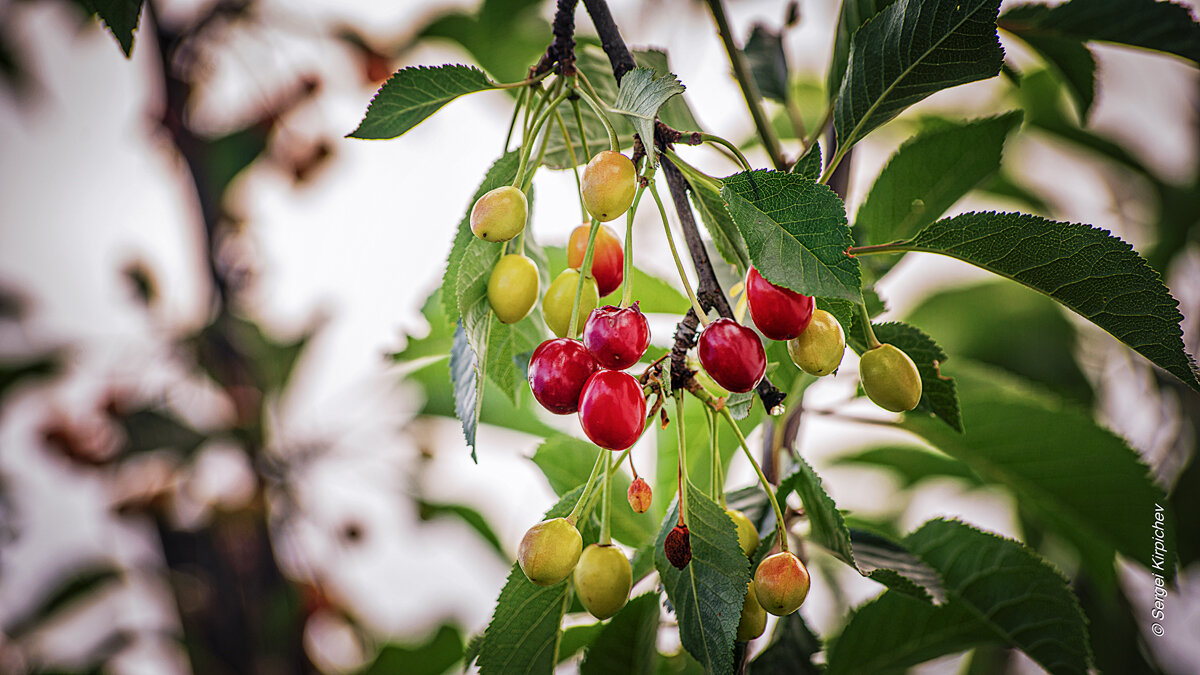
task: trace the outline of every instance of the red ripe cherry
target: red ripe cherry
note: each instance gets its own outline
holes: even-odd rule
[[[623,281],[624,254],[621,243],[614,231],[608,225],[600,225],[594,245],[591,272],[596,281],[600,297],[605,297],[617,289]],[[590,225],[581,225],[574,229],[570,235],[567,250],[568,266],[577,270],[582,267],[590,231]]]
[[[612,370],[600,370],[589,377],[579,398],[579,418],[585,434],[598,446],[616,451],[623,450],[633,445],[643,430],[646,414],[646,403],[642,387],[635,378],[624,372]]]
[[[583,344],[602,367],[614,370],[624,370],[638,361],[645,352],[649,343],[649,328],[647,320],[635,303],[632,307],[620,308],[609,305],[593,310],[589,316],[582,334]]]
[[[703,329],[699,338],[698,355],[704,370],[722,387],[732,392],[742,393],[751,391],[764,377],[766,366],[765,351],[759,338],[753,330],[729,318],[721,318],[712,322]]]
[[[528,380],[534,397],[544,408],[555,414],[568,414],[578,411],[581,392],[588,378],[599,369],[596,362],[580,341],[565,338],[549,339],[539,345],[532,355],[528,371]]]
[[[752,266],[747,273],[746,286],[746,295],[751,317],[759,330],[768,338],[780,341],[789,340],[801,334],[811,321],[814,309],[813,298],[769,282]]]

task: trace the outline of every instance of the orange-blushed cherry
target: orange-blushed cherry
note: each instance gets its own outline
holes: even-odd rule
[[[797,610],[803,603],[808,593],[810,585],[810,577],[804,564],[791,552],[785,551],[769,556],[760,563],[755,573],[753,581],[757,600],[766,611],[777,616],[786,616]]]
[[[513,186],[502,186],[486,193],[477,200],[472,209],[470,220],[472,232],[481,239],[493,242],[504,242],[516,237],[525,227],[528,210],[527,199],[521,190]]]
[[[608,225],[600,225],[594,245],[591,272],[596,280],[599,296],[603,298],[617,289],[623,281],[624,265],[624,252],[620,241],[613,230]],[[568,267],[578,270],[582,268],[591,226],[581,225],[573,230],[570,236],[567,249]]]
[[[637,477],[630,485],[627,491],[627,499],[630,506],[633,511],[640,514],[646,512],[651,505],[653,492],[651,488],[644,479]]]
[[[618,152],[602,151],[594,156],[585,167],[581,179],[581,192],[585,208],[593,217],[602,222],[610,221],[624,214],[632,204],[636,190],[636,168],[629,158]]]
[[[548,586],[556,584],[569,576],[576,566],[582,552],[582,537],[574,525],[566,518],[552,518],[536,524],[527,531],[519,545],[517,554],[519,565],[528,579],[537,585]]]

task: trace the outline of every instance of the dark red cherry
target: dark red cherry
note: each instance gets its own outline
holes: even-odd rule
[[[805,330],[812,318],[814,307],[812,298],[783,287],[777,286],[767,280],[752,266],[747,273],[746,286],[746,295],[751,316],[758,329],[768,338],[780,341],[789,340],[798,336]]]
[[[646,414],[646,403],[642,387],[635,378],[624,372],[612,370],[600,370],[589,377],[579,398],[579,418],[585,434],[595,443],[601,447],[616,451],[623,450],[633,445],[643,430]]]
[[[578,411],[581,392],[588,378],[598,370],[598,365],[580,341],[566,338],[549,339],[539,345],[532,355],[528,371],[528,380],[533,394],[537,401],[550,412],[557,414],[568,414]]]
[[[758,336],[752,329],[741,325],[729,318],[721,318],[712,322],[703,329],[699,338],[698,353],[701,364],[706,372],[722,387],[732,392],[742,393],[751,391],[764,377],[766,366],[765,351]]]
[[[664,552],[669,562],[678,569],[686,567],[692,558],[689,529],[684,525],[680,524],[675,526],[668,534],[664,543]]]
[[[649,343],[649,328],[647,320],[636,304],[623,309],[609,305],[593,310],[588,317],[582,336],[583,344],[602,367],[614,370],[624,370],[638,361],[645,352]]]

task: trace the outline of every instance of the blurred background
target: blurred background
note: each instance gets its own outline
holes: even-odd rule
[[[519,80],[548,44],[554,4],[524,0],[380,3],[369,0],[160,0],[147,3],[129,60],[100,23],[68,0],[0,1],[0,672],[174,673],[441,672],[461,662],[465,643],[486,625],[522,534],[556,498],[531,456],[538,436],[484,424],[479,433],[479,465],[472,462],[457,421],[447,416],[446,331],[429,312],[455,229],[486,169],[501,153],[513,102],[506,92],[488,92],[457,100],[400,140],[346,140],[384,79],[407,64],[476,63],[501,82]],[[1180,302],[1189,353],[1200,345],[1200,189],[1200,75],[1181,58],[1094,44],[1099,71],[1095,105],[1084,128],[1058,82],[1020,42],[1001,32],[1008,59],[1025,74],[1019,86],[1004,76],[931,96],[856,148],[847,191],[851,215],[890,154],[920,125],[1023,108],[1027,122],[1007,144],[1002,172],[952,210],[1017,209],[1108,228],[1146,254]],[[908,317],[949,351],[1014,370],[1093,412],[1144,456],[1182,514],[1200,495],[1195,463],[1197,400],[1110,337],[1040,296],[948,259],[912,254],[878,285],[891,319]],[[905,437],[855,420],[879,413],[854,401],[854,358],[848,355],[841,376],[811,387],[804,403],[833,414],[807,416],[797,443],[844,510],[905,532],[933,515],[952,514],[1005,535],[1026,535],[1009,493],[946,477],[913,480],[845,459],[857,449]],[[752,143],[753,128],[706,8],[693,0],[613,0],[612,11],[630,46],[665,48],[700,126],[737,142]],[[811,123],[819,114],[839,2],[802,0],[783,38],[799,113]],[[1172,633],[1148,643],[1165,672],[1193,672],[1200,659],[1200,575],[1192,565],[1172,590]],[[817,565],[804,619],[821,635],[835,634],[847,610],[880,590],[846,569]],[[541,243],[561,247],[579,219],[572,174],[542,170],[535,180],[534,228]],[[636,224],[639,267],[662,279],[675,279],[653,209],[643,209]],[[1149,576],[1127,565],[1118,580],[1129,601],[1115,609],[1130,641],[1147,625]],[[782,30],[790,9],[776,1],[730,0],[733,31],[744,41],[755,23]],[[684,147],[683,156],[715,176],[736,170],[719,154]],[[667,345],[674,319],[654,316],[654,343]],[[750,485],[750,468],[735,463],[730,485]],[[1052,547],[1047,555],[1068,572],[1079,562]],[[637,447],[639,470],[654,475],[653,453]],[[927,672],[956,672],[961,657],[922,667]],[[595,34],[580,7],[579,38]],[[1038,671],[1014,654],[1012,671]],[[576,434],[571,421],[538,419]],[[752,147],[751,162],[766,167],[765,154]],[[1181,529],[1180,548],[1200,542]]]

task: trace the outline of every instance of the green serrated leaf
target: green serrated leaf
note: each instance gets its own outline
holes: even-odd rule
[[[1029,35],[1071,39],[1077,41],[1106,41],[1172,53],[1195,62],[1200,62],[1200,26],[1192,17],[1187,7],[1176,3],[1151,0],[1073,0],[1053,7],[1039,4],[1029,4],[1010,8],[999,20],[1001,27],[1024,38]]]
[[[361,123],[348,137],[363,139],[387,139],[399,137],[430,116],[443,106],[461,95],[495,88],[483,72],[476,68],[462,65],[444,65],[436,67],[417,66],[400,69],[381,87],[371,102]]]
[[[659,624],[659,597],[657,593],[647,593],[632,599],[602,630],[588,649],[587,654],[580,666],[580,675],[605,675],[611,673],[634,675],[654,675],[658,665],[657,637]]]
[[[735,267],[739,276],[744,276],[751,263],[745,242],[741,234],[729,213],[720,194],[705,185],[689,182],[692,203],[713,240],[717,250],[724,260]]]
[[[658,114],[660,119],[666,124],[677,130],[684,131],[698,131],[702,130],[684,96],[672,96],[660,109]],[[632,52],[638,65],[651,68],[655,71],[657,76],[665,76],[675,72],[671,67],[667,53],[659,49],[649,48],[645,49],[633,49]],[[611,78],[611,66],[608,72]],[[607,56],[605,62],[607,66]]]
[[[477,357],[469,345],[461,320],[455,330],[449,363],[450,380],[453,393],[455,415],[460,421],[466,443],[471,449],[472,460],[477,463],[476,444],[476,434],[481,408],[479,404],[480,394],[478,388],[480,383],[477,374]]]
[[[796,164],[791,170],[792,173],[806,178],[813,181],[817,181],[821,173],[822,167],[822,157],[820,145],[817,143],[813,143],[812,147],[802,156],[797,160]]]
[[[834,46],[826,82],[827,97],[832,101],[839,91],[845,75],[850,55],[851,40],[861,26],[893,2],[895,0],[842,0],[835,35]]]
[[[689,527],[692,559],[682,570],[676,569],[666,558],[663,547],[667,535],[677,522],[679,510],[678,501],[664,520],[656,542],[655,563],[668,598],[674,607],[683,646],[709,672],[723,675],[734,673],[733,644],[746,590],[750,580],[748,561],[738,544],[734,525],[717,503],[689,483],[685,487],[688,491],[688,511],[686,520]]]
[[[536,335],[535,320],[528,317],[517,324],[504,324],[495,317],[487,298],[487,285],[493,268],[503,252],[503,246],[473,237],[468,244],[459,265],[458,304],[467,341],[476,356],[476,376],[485,377],[495,383],[510,401],[516,402],[517,368],[514,359],[517,354],[532,348],[540,341]]]
[[[390,643],[383,646],[372,663],[358,671],[358,675],[386,675],[403,672],[407,675],[440,675],[463,658],[464,650],[462,635],[457,627],[448,624],[440,626],[434,635],[424,644],[410,646]]]
[[[514,564],[494,610],[493,615],[484,634],[477,661],[481,675],[492,673],[499,675],[514,672],[549,675],[555,668],[562,618],[567,606],[569,578],[551,586],[538,586],[528,580],[518,565]],[[565,495],[545,514],[545,518],[565,517],[575,505],[583,491],[581,486]]]
[[[821,479],[803,458],[797,458],[796,471],[781,482],[776,497],[782,504],[793,491],[800,497],[810,524],[809,541],[820,546],[861,574],[893,589],[927,599],[941,600],[942,594],[936,575],[898,545],[878,536],[860,534],[862,542],[861,548],[854,540],[841,513],[824,489]]]
[[[851,41],[847,69],[836,98],[833,119],[840,154],[872,130],[895,117],[907,107],[942,89],[992,77],[1000,72],[1003,55],[996,33],[996,19],[1000,0],[897,0],[861,27]]]
[[[1128,244],[1104,230],[1087,225],[1058,222],[1026,214],[984,212],[966,214],[932,223],[905,245],[905,249],[937,253],[960,259],[1014,280],[1046,294],[1103,329],[1173,375],[1195,390],[1200,391],[1195,362],[1184,349],[1178,304],[1163,285],[1159,276]]]
[[[1033,33],[1026,33],[1019,35],[1046,63],[1056,74],[1063,83],[1075,104],[1081,122],[1086,123],[1095,94],[1095,84],[1096,64],[1089,48],[1081,41]]]
[[[751,70],[755,83],[763,97],[782,103],[788,99],[789,83],[788,66],[780,32],[773,31],[760,24],[754,25],[742,51]]]
[[[1008,487],[1024,511],[1078,546],[1093,568],[1111,570],[1113,548],[1155,572],[1171,577],[1174,567],[1155,558],[1152,547],[1146,545],[1146,525],[1159,505],[1165,505],[1165,497],[1136,453],[1122,439],[1097,425],[1088,413],[1009,375],[957,360],[951,369],[956,378],[963,414],[970,422],[964,434],[954,433],[934,420],[908,417],[900,424],[951,456],[965,462],[981,479]],[[1168,550],[1173,550],[1173,530],[1167,529]]]
[[[594,444],[562,434],[557,434],[549,437],[538,446],[532,460],[543,472],[556,494],[563,494],[586,481],[596,460],[598,449]],[[612,537],[621,542],[635,548],[642,545],[653,537],[655,530],[655,523],[649,515],[636,513],[623,505],[631,480],[622,472],[618,471],[613,474],[613,483],[610,489],[613,507],[610,512]]]
[[[823,672],[822,668],[813,663],[813,656],[822,649],[821,641],[806,625],[799,611],[779,619],[769,644],[750,664],[750,673],[789,673],[795,675],[819,675]]]
[[[508,152],[493,163],[474,195],[458,225],[443,277],[441,298],[444,305],[446,324],[451,325],[460,318],[458,299],[458,281],[460,265],[468,245],[475,237],[470,228],[470,214],[475,202],[486,193],[498,187],[511,184],[515,177],[519,164],[519,149]],[[531,210],[533,195],[532,189],[527,196]]]
[[[616,100],[612,107],[613,111],[622,115],[632,124],[636,132],[648,146],[653,143],[654,120],[662,106],[672,97],[682,93],[685,89],[673,73],[658,75],[653,68],[637,67],[627,72],[621,80]],[[649,153],[647,156],[653,166],[657,165],[656,153]]]
[[[979,486],[983,484],[979,477],[963,462],[945,454],[917,446],[887,445],[869,448],[852,454],[840,456],[834,460],[835,464],[863,465],[877,467],[888,470],[899,478],[904,488],[910,488],[921,482],[932,478],[949,477],[961,479],[973,486]]]
[[[563,663],[591,645],[607,624],[601,623],[570,626],[563,631],[560,641],[558,656],[558,663]]]
[[[922,381],[922,394],[919,402],[909,415],[920,413],[933,414],[958,432],[963,431],[963,418],[959,408],[954,380],[942,374],[939,367],[948,359],[947,354],[927,335],[916,327],[900,322],[872,324],[876,336],[881,343],[892,344],[906,353],[916,365]],[[865,353],[867,347],[862,330],[856,323],[855,328],[847,332],[847,343],[859,354]]]
[[[753,264],[768,281],[806,295],[840,299],[856,302],[863,301],[858,261],[845,253],[853,243],[847,226],[843,203],[828,187],[798,175],[766,170],[758,170],[735,174],[724,179],[721,195],[726,201],[728,210],[742,235]]]
[[[1085,618],[1075,597],[1061,573],[1021,543],[979,530],[959,521],[937,519],[928,522],[904,539],[907,547],[940,573],[948,596],[964,605],[1012,646],[1019,649],[1052,673],[1087,673],[1091,662]]]
[[[827,675],[882,675],[907,672],[907,668],[944,655],[960,652],[979,645],[1001,643],[1000,638],[960,603],[933,605],[901,593],[887,591],[878,598],[856,609],[839,637],[829,646]]]
[[[867,197],[858,210],[854,225],[855,240],[861,244],[885,243],[910,237],[938,218],[968,192],[999,169],[1004,141],[1020,122],[1023,114],[1018,111],[995,117],[938,127],[911,138],[894,153],[876,179]],[[876,270],[877,276],[887,270]]]
[[[143,0],[76,0],[87,12],[96,14],[117,41],[125,56],[130,57],[134,41],[134,34],[138,28]]]

